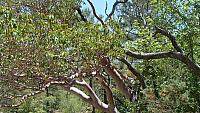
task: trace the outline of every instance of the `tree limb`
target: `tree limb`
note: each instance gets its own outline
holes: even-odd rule
[[[160,28],[156,26],[156,34],[159,33],[167,37],[168,37],[171,42],[173,46],[177,51],[178,52],[184,53],[183,52],[183,51],[179,45],[177,43],[175,38],[171,33]]]
[[[117,87],[122,94],[128,99],[132,100],[132,92],[128,88],[124,82],[119,72],[113,67],[109,61],[110,60],[106,57],[102,55],[100,57],[100,62],[103,67],[108,74],[112,77],[115,82],[117,86]]]
[[[97,109],[101,109],[103,111],[107,111],[108,107],[108,105],[102,102],[98,97],[94,91],[89,85],[90,84],[87,84],[83,79],[82,82],[75,82],[84,88],[89,94],[92,100],[92,103],[89,104],[91,104],[97,108]]]
[[[104,77],[99,74],[96,75],[98,75],[97,78],[99,78],[99,82],[105,90],[106,91],[106,95],[108,103],[110,108],[114,109],[115,107],[113,97],[112,91],[111,90],[107,83],[105,81],[105,77]]]
[[[164,52],[150,53],[139,53],[128,50],[126,50],[126,55],[130,56],[134,58],[147,60],[152,59],[158,59],[170,57],[170,58],[174,58],[175,56],[179,56],[180,53],[178,52]]]
[[[192,60],[182,53],[180,52],[165,52],[149,53],[139,53],[133,52],[129,50],[126,50],[126,55],[127,55],[134,58],[147,60],[152,59],[170,58],[173,58],[178,60],[182,62],[187,65],[188,68],[193,71],[193,73],[200,77],[200,66],[196,63],[192,61]]]
[[[83,14],[80,8],[76,8],[76,10],[81,17],[81,19],[85,22],[87,22],[87,20]]]
[[[86,95],[84,92],[79,89],[75,87],[70,87],[66,85],[62,86],[64,87],[64,89],[73,94],[77,96],[83,100],[84,101],[88,103],[92,103],[92,98],[91,100],[90,96]]]

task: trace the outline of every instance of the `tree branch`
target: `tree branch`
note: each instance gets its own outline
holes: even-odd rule
[[[108,103],[110,108],[114,109],[115,107],[113,97],[112,91],[111,90],[107,83],[105,81],[105,77],[104,77],[99,74],[97,74],[97,78],[99,78],[99,82],[105,90],[106,91],[106,95]]]
[[[70,87],[67,85],[64,86],[65,90],[66,90],[76,95],[84,101],[92,105],[96,108],[101,110],[107,113],[119,113],[115,106],[114,107],[106,104],[100,100],[94,91],[90,86],[88,83],[83,80],[81,82],[79,81],[75,81],[74,83],[79,86],[83,87],[87,92],[89,95],[89,96],[82,91],[75,87]],[[110,89],[111,95],[112,93]]]
[[[164,52],[150,53],[141,53],[133,52],[129,50],[126,50],[126,55],[130,56],[134,58],[147,60],[152,59],[158,59],[170,57],[170,58],[174,58],[175,56],[179,56],[180,53],[178,52]]]
[[[156,26],[156,34],[159,33],[167,37],[168,37],[171,42],[173,46],[177,51],[178,52],[184,53],[183,52],[183,51],[179,45],[177,43],[175,38],[171,33],[160,28]]]
[[[194,62],[189,58],[187,56],[180,52],[165,52],[149,53],[139,53],[133,52],[129,50],[126,50],[126,55],[127,55],[134,58],[147,60],[152,59],[170,58],[173,58],[178,60],[182,62],[187,65],[188,68],[196,75],[200,77],[200,66]]]
[[[102,19],[97,15],[95,8],[93,4],[90,0],[87,0],[90,5],[92,9],[92,11],[94,15],[97,19],[98,20],[100,21],[103,26],[104,24],[104,23]]]
[[[111,19],[111,17],[114,13],[117,5],[121,3],[125,3],[129,0],[119,1],[117,0],[113,5],[112,9],[110,13],[107,17],[105,21],[107,21],[110,17]]]
[[[37,95],[45,91],[46,89],[47,88],[51,86],[49,85],[58,84],[66,84],[66,82],[56,81],[51,81],[47,83],[46,83],[42,89],[40,90],[35,91],[31,93],[25,95],[16,97],[12,97],[14,100],[14,98],[18,98],[22,97],[21,98],[18,103],[17,103],[13,105],[0,105],[0,108],[11,107],[18,107],[19,106],[24,102],[30,97]]]
[[[0,105],[0,108],[4,108],[13,107],[18,107],[19,106],[30,97],[33,96],[34,96],[43,92],[44,91],[39,90],[34,92],[33,92],[22,96],[20,101],[17,103],[13,105]],[[17,97],[12,97],[12,99],[15,98]],[[18,97],[19,97],[19,96],[18,95]]]
[[[83,100],[84,101],[88,103],[92,103],[92,98],[91,100],[90,96],[86,95],[84,92],[79,89],[75,87],[70,87],[66,85],[62,86],[64,87],[64,89],[73,94],[77,96]]]
[[[83,14],[80,8],[76,8],[76,10],[81,17],[81,19],[85,22],[87,22],[87,20]]]
[[[109,61],[109,59],[105,56],[102,55],[98,57],[100,57],[100,63],[108,74],[112,77],[115,82],[117,86],[117,87],[122,94],[128,99],[132,100],[132,93],[125,84],[119,72],[113,67]]]
[[[140,84],[141,84],[143,89],[147,87],[146,86],[143,75],[142,75],[134,68],[132,66],[126,59],[122,58],[118,60],[120,60],[120,61],[127,65],[127,67],[137,78],[140,82]]]
[[[105,13],[108,17],[107,11],[108,7],[107,0],[106,3]]]
[[[87,84],[82,78],[82,81],[81,82],[77,81],[76,80],[76,84],[81,86],[89,93],[90,97],[92,100],[93,101],[89,104],[92,104],[94,107],[103,111],[106,112],[108,111],[108,105],[102,102],[98,97],[94,91],[89,85],[90,84]]]

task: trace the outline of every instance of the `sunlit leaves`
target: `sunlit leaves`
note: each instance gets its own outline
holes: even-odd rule
[[[39,72],[38,75],[47,74],[52,75],[56,74],[60,75],[63,73],[68,73],[68,68],[72,72],[71,68],[80,67],[80,68],[84,67],[84,69],[91,68],[90,66],[94,65],[98,65],[98,58],[97,53],[105,54],[111,57],[115,58],[123,53],[121,45],[121,41],[124,37],[124,33],[122,29],[118,23],[114,21],[110,21],[107,25],[103,26],[99,24],[95,24],[88,22],[84,23],[76,20],[75,18],[77,18],[73,7],[77,5],[76,2],[69,2],[70,0],[62,3],[61,5],[59,1],[57,4],[49,3],[44,3],[44,5],[54,5],[50,11],[44,12],[45,9],[38,10],[42,7],[36,3],[31,4],[27,1],[22,2],[24,6],[24,4],[28,4],[26,7],[30,11],[22,10],[13,10],[12,7],[2,6],[3,8],[1,11],[2,16],[1,23],[2,28],[0,29],[2,34],[1,45],[3,50],[2,54],[4,57],[1,63],[8,65],[6,62],[9,56],[5,54],[12,54],[13,58],[9,59],[9,62],[15,61],[20,62],[22,58],[28,62],[32,62],[30,66],[26,66],[30,70],[34,68],[36,63],[40,65],[35,66],[38,68],[40,67],[42,71]],[[58,9],[59,8],[58,13],[52,10]]]

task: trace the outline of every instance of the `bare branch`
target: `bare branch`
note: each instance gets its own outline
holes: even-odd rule
[[[87,92],[90,95],[88,95],[79,89],[75,87],[72,87],[68,85],[64,85],[64,89],[74,94],[80,98],[85,102],[89,103],[90,104],[96,108],[101,110],[107,113],[118,113],[118,111],[115,107],[113,108],[112,108],[108,105],[102,102],[98,97],[92,88],[83,80],[81,82],[79,81],[75,81],[74,83],[79,86],[83,87]]]
[[[108,17],[107,11],[108,7],[107,0],[106,3],[105,13]]]
[[[85,90],[89,93],[91,97],[95,104],[96,102],[98,105],[102,105],[103,104],[94,91],[95,90],[91,90],[93,89],[88,85],[90,84],[87,84],[83,79],[82,82],[78,82],[78,80],[76,83],[82,86],[82,88],[83,86]]]
[[[70,92],[75,95],[82,99],[84,101],[88,103],[92,103],[92,98],[91,100],[90,96],[87,95],[82,91],[75,87],[70,87],[66,85],[62,86],[64,87],[64,89],[68,91],[69,92]]]
[[[50,85],[55,84],[65,84],[65,82],[55,81],[51,81],[49,82],[45,85],[44,86],[41,90],[38,90],[28,94],[21,96],[21,100],[20,98],[19,102],[13,105],[0,105],[0,108],[11,107],[18,107],[19,106],[24,102],[30,97],[37,95],[45,91],[45,89],[49,87]],[[11,97],[14,98],[19,98],[20,96],[16,96],[18,97]]]
[[[108,16],[107,17],[105,21],[107,21],[110,17],[111,19],[111,17],[114,13],[117,5],[121,3],[125,3],[129,0],[119,1],[117,0],[113,5],[112,10]]]
[[[134,58],[141,59],[149,60],[150,59],[158,59],[165,58],[169,57],[174,58],[175,53],[176,54],[178,55],[181,53],[177,52],[164,52],[150,53],[141,53],[133,52],[129,50],[126,50],[126,55],[130,56]]]
[[[92,11],[94,15],[97,19],[98,20],[100,21],[103,26],[104,24],[104,23],[102,19],[97,15],[95,8],[93,4],[90,0],[87,0],[90,5],[92,9]]]

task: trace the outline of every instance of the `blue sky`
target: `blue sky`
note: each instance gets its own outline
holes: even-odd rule
[[[102,15],[105,16],[106,1],[107,1],[108,7],[107,13],[109,14],[112,8],[112,6],[116,0],[90,0],[93,4],[95,8],[98,15]],[[91,8],[90,7],[88,3],[87,0],[83,0],[86,2],[86,5],[83,5],[83,8],[87,7]]]

